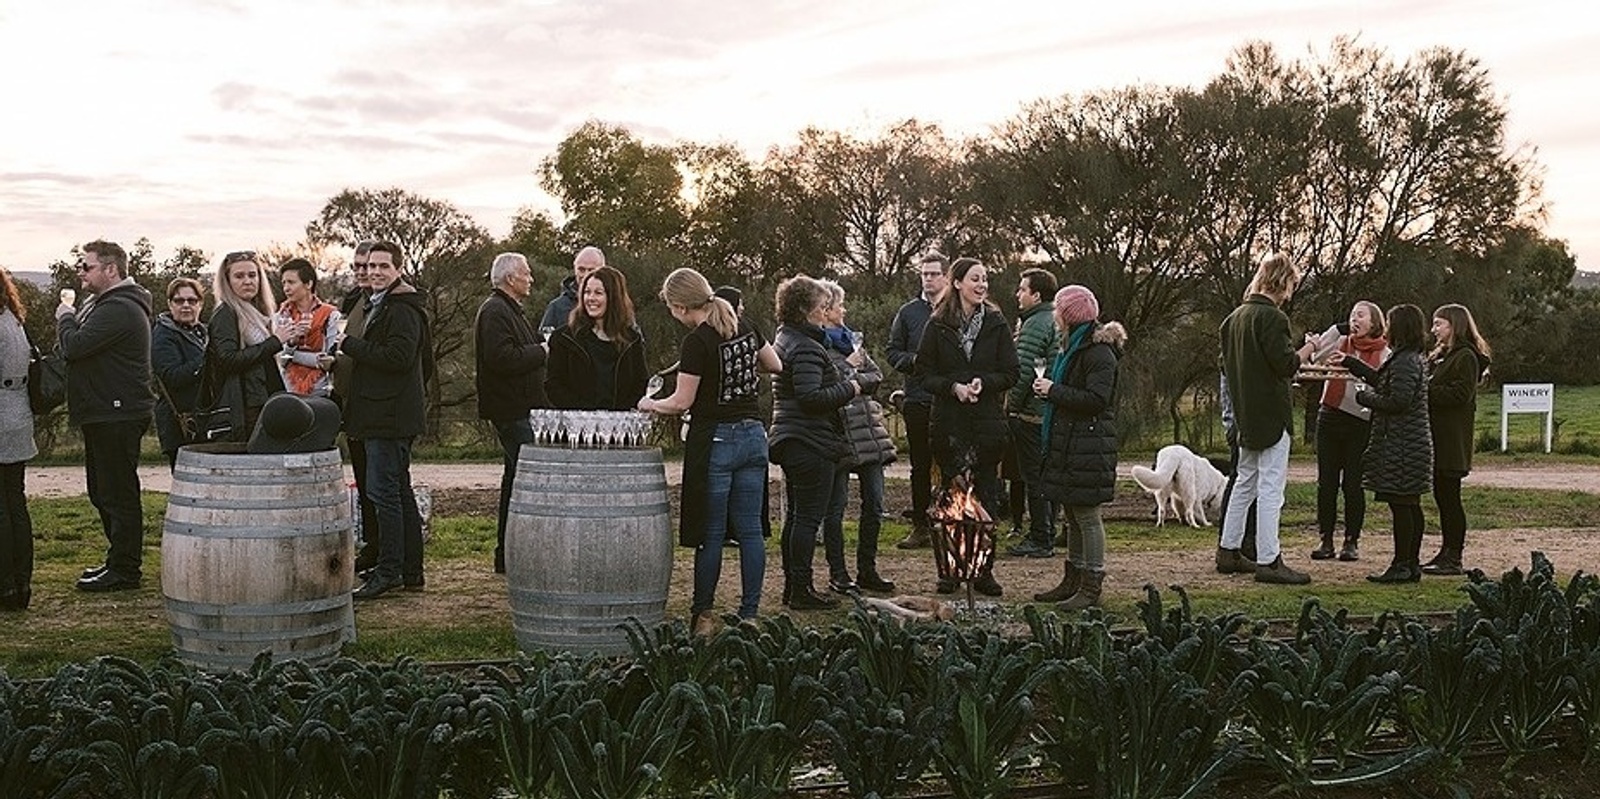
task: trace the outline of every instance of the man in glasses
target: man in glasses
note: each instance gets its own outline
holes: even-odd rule
[[[909,450],[913,504],[910,514],[914,530],[896,546],[905,549],[931,546],[931,527],[927,515],[931,497],[932,445],[929,432],[932,396],[915,381],[907,379],[901,408]],[[918,296],[901,305],[892,321],[888,345],[889,359],[894,368],[909,378],[914,373],[916,357],[924,331],[932,315],[933,309],[948,285],[948,258],[934,251],[921,258],[917,265],[921,291]]]
[[[87,491],[100,517],[109,546],[105,564],[85,570],[76,588],[90,592],[109,592],[140,588],[142,577],[143,518],[138,467],[141,440],[150,423],[156,396],[151,387],[152,297],[127,276],[127,252],[115,243],[98,240],[86,244],[77,271],[82,288],[91,295],[78,309],[63,302],[56,310],[59,349],[68,365],[68,409],[71,422],[82,429]]]
[[[365,445],[360,439],[350,435],[346,429],[346,442],[357,491],[361,523],[361,548],[357,555],[353,570],[359,575],[374,568],[378,559],[378,517],[366,489],[366,456]],[[354,282],[339,305],[340,315],[346,320],[344,335],[361,337],[365,331],[366,321],[365,305],[370,294],[368,285],[370,252],[375,242],[368,240],[356,244],[351,267]],[[350,396],[350,384],[355,362],[347,356],[339,353],[335,358],[331,376],[333,387],[333,396],[347,415],[346,398]]]
[[[430,334],[423,295],[402,279],[403,251],[393,242],[377,241],[368,254],[368,298],[364,306],[364,327],[359,337],[346,330],[336,347],[354,362],[344,416],[347,435],[362,440],[366,453],[365,490],[377,512],[379,553],[377,564],[354,594],[356,599],[374,599],[396,589],[421,590],[424,585],[421,519],[410,477],[411,444],[425,429],[425,383],[432,373]]]

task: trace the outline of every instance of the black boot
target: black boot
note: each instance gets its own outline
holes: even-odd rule
[[[895,583],[881,577],[876,571],[875,567],[864,566],[858,568],[858,574],[857,585],[863,590],[881,593],[888,593],[895,591]]]
[[[805,583],[796,585],[790,595],[788,605],[791,610],[824,610],[836,608],[838,604],[837,600],[818,593],[808,581]]]
[[[1003,589],[993,576],[992,569],[986,569],[973,581],[972,586],[976,592],[989,597],[1000,597],[1003,593]]]
[[[1338,558],[1341,562],[1353,562],[1359,560],[1359,536],[1354,536],[1347,534],[1344,539]]]
[[[1455,576],[1463,574],[1461,550],[1442,549],[1439,553],[1426,564],[1421,567],[1421,573],[1433,576]]]
[[[1383,572],[1378,574],[1370,575],[1366,578],[1369,582],[1384,584],[1410,583],[1420,581],[1421,571],[1414,564],[1403,562],[1394,562]]]
[[[1322,533],[1320,545],[1317,549],[1313,550],[1310,554],[1311,559],[1316,560],[1329,560],[1335,557],[1332,531]]]

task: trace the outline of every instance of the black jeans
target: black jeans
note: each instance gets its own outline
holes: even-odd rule
[[[1443,549],[1459,553],[1464,549],[1466,529],[1466,518],[1462,501],[1461,488],[1466,472],[1450,470],[1443,471],[1435,470],[1433,474],[1433,495],[1439,512]]]
[[[837,464],[816,450],[797,441],[790,441],[783,444],[780,463],[784,476],[786,497],[785,516],[780,539],[783,568],[787,585],[797,590],[812,586],[812,563],[819,534],[832,504],[836,481]]]
[[[1029,539],[1041,544],[1049,544],[1053,541],[1055,508],[1043,493],[1042,467],[1043,461],[1040,444],[1041,424],[1024,420],[1018,417],[1009,418],[1012,444],[1017,461],[1018,469],[1026,490],[1029,521]]]
[[[1317,515],[1319,530],[1324,540],[1332,537],[1337,523],[1339,495],[1342,491],[1345,502],[1345,537],[1350,540],[1358,540],[1363,529],[1366,505],[1362,484],[1363,471],[1362,460],[1370,434],[1371,423],[1344,412],[1324,407],[1320,412],[1316,429],[1316,448],[1318,472]]]
[[[532,443],[534,439],[530,418],[525,414],[518,419],[493,422],[500,443],[503,449],[503,470],[497,508],[497,543],[494,552],[494,563],[497,571],[505,571],[505,539],[510,500],[514,487],[516,471],[522,445]]]
[[[24,489],[26,462],[0,465],[0,593],[10,590],[26,590],[30,589],[34,555],[31,518]]]
[[[98,512],[109,545],[106,563],[108,570],[125,577],[142,577],[143,518],[138,469],[141,439],[148,425],[148,420],[85,423],[82,428],[85,453],[86,486],[92,503]]]
[[[932,495],[931,474],[933,462],[933,450],[930,434],[931,405],[919,403],[905,403],[902,412],[904,419],[911,468],[910,475],[912,498],[913,524],[927,524],[927,513]]]
[[[361,548],[364,553],[370,546],[372,554],[367,557],[375,558],[380,538],[378,515],[367,490],[367,478],[366,473],[367,463],[366,450],[364,441],[347,437],[346,442],[351,466],[356,487],[362,528]]]

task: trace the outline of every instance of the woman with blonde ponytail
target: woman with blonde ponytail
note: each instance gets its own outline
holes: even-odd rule
[[[681,343],[678,376],[674,392],[664,399],[642,398],[637,407],[642,411],[674,415],[690,411],[684,458],[680,516],[680,544],[695,549],[694,585],[690,619],[695,634],[711,634],[716,618],[712,608],[720,575],[723,541],[731,526],[739,544],[741,567],[741,599],[738,611],[740,618],[754,619],[760,602],[765,565],[762,506],[767,477],[767,438],[757,401],[760,371],[776,373],[783,368],[777,353],[764,336],[738,317],[729,302],[715,296],[708,281],[694,269],[680,268],[667,275],[660,295],[674,318],[692,330]]]

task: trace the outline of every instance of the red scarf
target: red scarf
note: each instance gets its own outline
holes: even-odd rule
[[[287,303],[284,309],[291,322],[297,322],[309,315],[310,319],[309,329],[297,347],[297,351],[323,353],[326,349],[325,335],[328,319],[335,310],[332,305],[318,299],[309,313],[303,312],[291,303]],[[293,393],[305,396],[310,395],[317,382],[328,374],[319,368],[291,362],[285,370],[286,388]]]
[[[1343,337],[1338,349],[1343,354],[1352,354],[1375,369],[1381,367],[1383,352],[1388,346],[1387,339],[1380,337],[1357,337],[1348,335]],[[1333,409],[1339,409],[1350,381],[1341,379],[1327,381],[1324,385],[1321,405]]]

